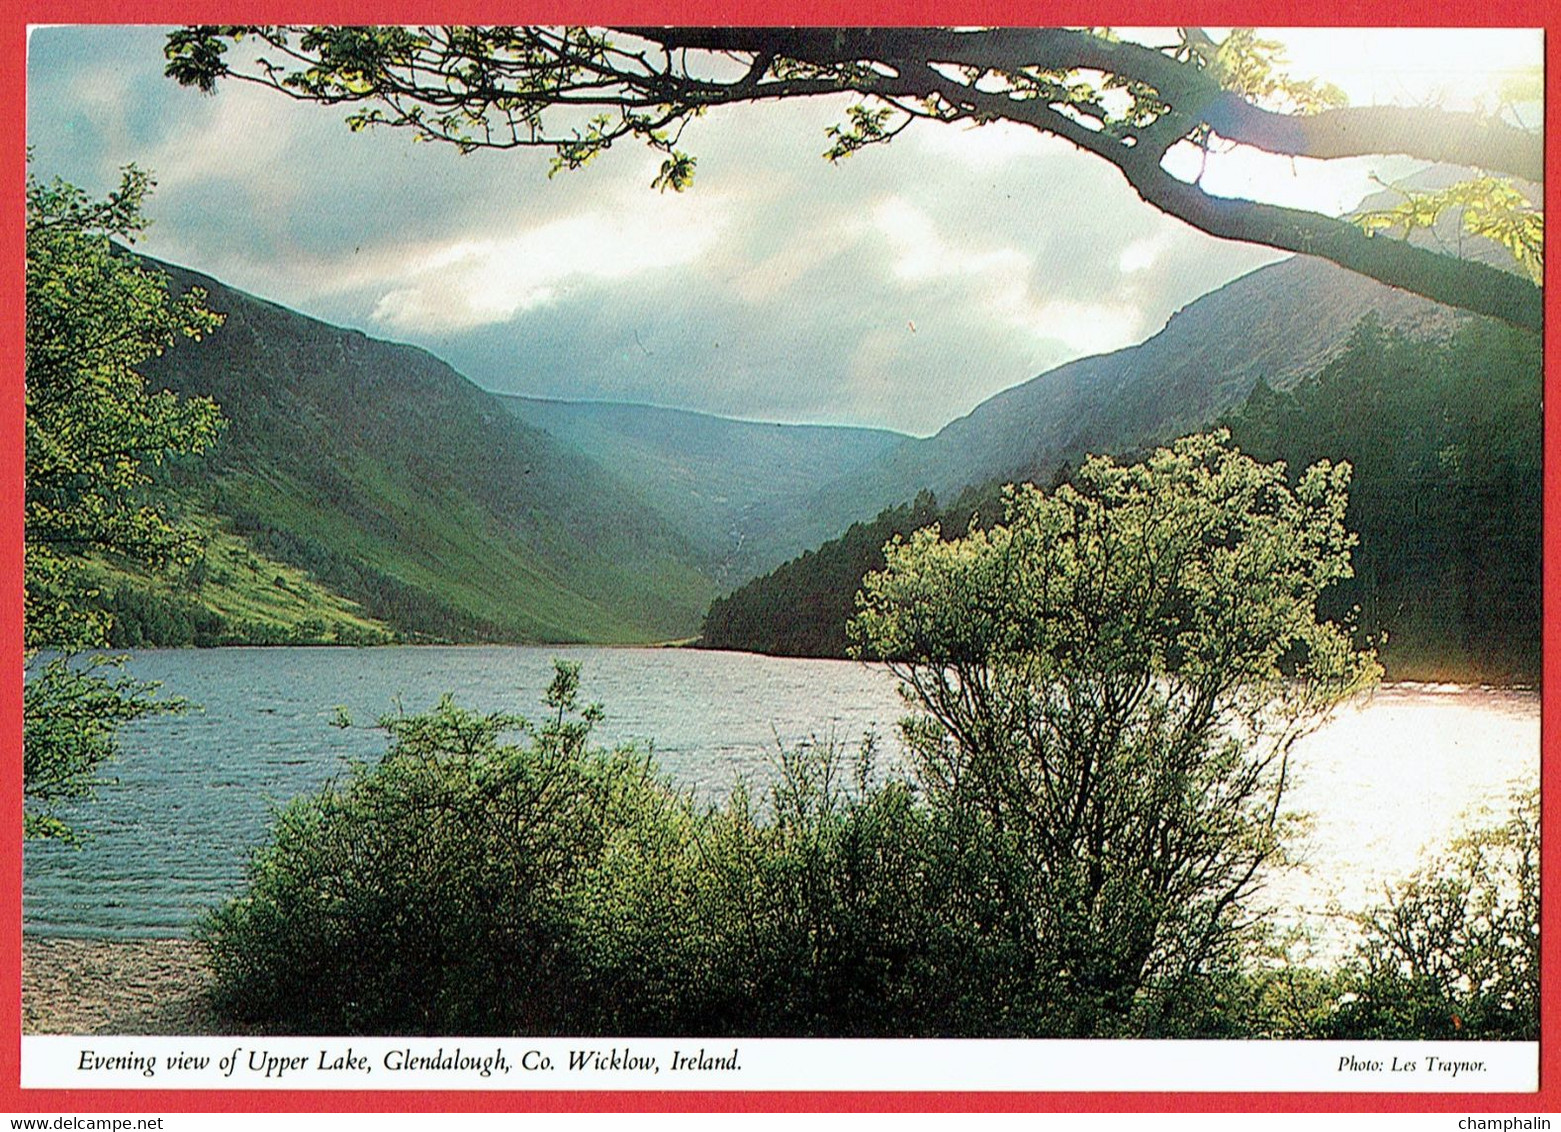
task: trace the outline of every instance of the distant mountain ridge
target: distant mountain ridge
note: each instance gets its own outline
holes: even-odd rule
[[[542,399],[486,392],[426,351],[334,327],[185,269],[148,260],[181,290],[198,285],[227,322],[204,342],[180,344],[146,366],[148,379],[183,393],[212,396],[232,422],[218,449],[186,484],[208,510],[265,554],[301,569],[414,639],[627,643],[693,637],[711,598],[929,488],[947,503],[964,488],[1003,479],[1045,478],[1090,451],[1126,452],[1199,427],[1241,402],[1260,380],[1279,390],[1323,368],[1366,313],[1417,336],[1448,334],[1467,317],[1320,261],[1297,257],[1250,273],[1187,305],[1143,344],[1065,364],[991,398],[928,439],[883,430],[754,422],[648,405]]]
[[[515,417],[567,444],[623,480],[647,508],[666,518],[698,548],[708,573],[724,587],[737,584],[778,561],[750,538],[754,513],[799,505],[826,484],[886,457],[910,437],[886,429],[749,421],[687,410],[621,402],[581,401],[500,395]]]
[[[1198,299],[1173,314],[1161,331],[1138,345],[1069,362],[993,396],[928,439],[910,439],[876,462],[829,484],[798,509],[765,511],[755,516],[755,539],[793,554],[840,534],[849,524],[906,501],[925,488],[944,500],[994,479],[1043,478],[1090,452],[1125,452],[1198,428],[1241,402],[1261,378],[1278,390],[1318,371],[1342,350],[1352,329],[1367,313],[1376,312],[1384,325],[1418,336],[1443,336],[1469,320],[1467,315],[1381,284],[1322,260],[1295,257],[1255,270]]]

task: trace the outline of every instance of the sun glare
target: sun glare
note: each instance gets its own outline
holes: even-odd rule
[[[1525,128],[1539,128],[1542,108],[1539,81],[1543,63],[1543,33],[1536,29],[1375,28],[1264,29],[1261,36],[1284,44],[1285,70],[1294,77],[1330,82],[1345,92],[1350,106],[1412,106],[1498,114]],[[1216,145],[1207,150],[1185,143],[1168,154],[1165,168],[1180,179],[1197,182],[1212,195],[1256,200],[1337,215],[1353,210],[1367,196],[1421,168],[1424,163],[1393,156],[1326,161],[1282,157],[1241,146]],[[1166,44],[1174,33],[1164,29],[1126,29],[1123,37],[1150,44]],[[1229,29],[1210,29],[1216,39]]]

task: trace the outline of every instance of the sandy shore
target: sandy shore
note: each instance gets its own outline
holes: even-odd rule
[[[203,995],[208,976],[199,948],[185,940],[137,940],[115,941],[24,937],[22,988],[24,1034],[208,1034],[225,1032],[206,1008]]]

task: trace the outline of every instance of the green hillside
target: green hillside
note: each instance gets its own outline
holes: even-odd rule
[[[89,565],[86,573],[114,618],[109,643],[114,647],[250,644],[380,644],[396,639],[392,628],[364,614],[362,608],[312,579],[305,571],[265,555],[210,515],[184,514],[183,524],[199,533],[203,553],[189,566],[171,577],[156,575],[134,564],[99,559]]]
[[[889,430],[839,426],[758,422],[639,404],[557,400],[507,395],[503,401],[518,418],[571,446],[625,482],[644,506],[665,518],[697,547],[712,575],[722,586],[739,583],[785,558],[755,537],[754,516],[761,511],[797,510],[825,485],[882,460],[910,438]]]
[[[146,367],[149,383],[216,400],[231,423],[206,461],[174,470],[172,487],[218,517],[255,552],[290,564],[408,639],[645,643],[691,636],[715,588],[691,545],[660,518],[646,511],[615,477],[541,431],[517,423],[502,403],[426,352],[324,324],[179,268],[151,263],[167,272],[176,291],[201,286],[225,324],[201,342],[181,344]]]
[[[1326,616],[1354,623],[1361,641],[1378,645],[1390,678],[1531,682],[1540,670],[1541,362],[1535,337],[1483,322],[1468,323],[1449,338],[1413,339],[1369,317],[1347,336],[1343,354],[1282,393],[1263,381],[1226,420],[1238,445],[1261,460],[1285,459],[1293,474],[1321,459],[1348,460],[1354,468],[1347,524],[1359,534],[1354,578],[1334,586],[1323,605]],[[1000,495],[991,484],[965,492],[955,506],[941,511],[925,491],[914,503],[890,508],[711,604],[700,645],[785,655],[844,656],[847,643],[844,629],[864,574],[883,567],[882,545],[890,538],[938,521],[946,537],[963,533],[974,514],[984,523],[1000,518]]]

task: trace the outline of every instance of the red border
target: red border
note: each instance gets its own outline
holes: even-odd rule
[[[1373,1111],[1511,1113],[1561,1111],[1561,994],[1554,989],[1561,966],[1561,823],[1556,805],[1546,805],[1543,843],[1542,986],[1541,1090],[1536,1094],[929,1093],[755,1092],[746,1093],[582,1092],[339,1093],[230,1091],[48,1091],[20,1089],[21,709],[22,418],[25,99],[25,27],[27,23],[344,22],[516,22],[592,22],[888,24],[1267,24],[1271,26],[1437,26],[1449,23],[1445,0],[1292,0],[1284,5],[1270,0],[1110,0],[1102,4],[895,0],[867,12],[853,0],[795,0],[767,5],[719,0],[534,0],[520,5],[489,0],[291,0],[202,3],[174,0],[26,0],[0,17],[0,264],[0,361],[5,377],[0,383],[0,571],[12,583],[0,588],[0,813],[0,836],[11,849],[0,869],[0,907],[14,912],[0,938],[0,985],[7,993],[0,1014],[0,1110],[14,1112],[367,1111],[1077,1111]],[[1547,273],[1544,653],[1547,661],[1542,704],[1542,782],[1556,781],[1561,694],[1549,658],[1561,627],[1561,415],[1561,332],[1554,265]],[[1486,26],[1546,27],[1546,73],[1557,74],[1561,11],[1541,0],[1495,0],[1467,13]],[[1561,183],[1561,159],[1553,145],[1547,155],[1547,187]],[[1554,82],[1546,94],[1549,121],[1556,122],[1561,105]]]

